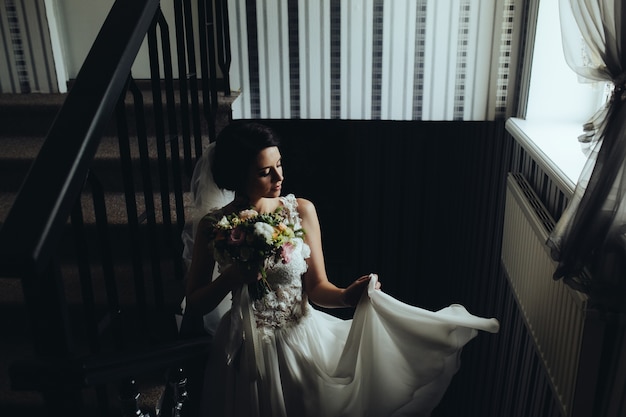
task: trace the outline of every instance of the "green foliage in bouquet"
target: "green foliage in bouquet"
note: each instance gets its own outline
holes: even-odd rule
[[[306,232],[302,229],[296,229],[294,225],[289,223],[283,207],[279,207],[274,212],[261,214],[252,209],[245,210],[213,219],[210,240],[213,245],[214,258],[218,263],[223,265],[234,264],[247,269],[257,271],[261,277],[256,287],[251,289],[256,297],[260,297],[272,290],[267,280],[267,271],[280,262],[289,263],[295,246],[294,239],[303,237]]]

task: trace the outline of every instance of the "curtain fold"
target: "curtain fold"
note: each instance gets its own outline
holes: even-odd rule
[[[585,134],[578,138],[589,147],[588,160],[579,179],[574,195],[548,240],[554,258],[559,264],[554,274],[554,279],[561,279],[574,288],[601,299],[604,303],[620,304],[626,287],[626,279],[624,239],[626,230],[626,203],[623,198],[626,185],[626,95],[625,89],[626,75],[626,30],[621,29],[626,9],[622,7],[622,0],[560,0],[561,25],[565,58],[569,66],[583,79],[589,81],[601,81],[613,84],[613,91],[609,100],[584,126]]]

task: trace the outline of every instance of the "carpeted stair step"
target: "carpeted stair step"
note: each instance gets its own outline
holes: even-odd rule
[[[45,137],[57,114],[64,102],[67,94],[0,94],[0,137],[9,137],[13,136],[22,137],[28,136],[37,137]],[[218,107],[216,111],[216,131],[218,132],[230,121],[232,105],[239,95],[235,91],[227,96],[221,91],[218,95]],[[155,136],[155,112],[151,91],[142,90],[142,100],[148,136]],[[128,93],[126,97],[126,103],[129,132],[134,133],[136,124],[133,111],[134,101],[132,94]],[[200,127],[202,132],[208,132],[208,125],[203,116],[204,109],[200,103],[199,114]],[[104,134],[112,136],[118,134],[116,125],[112,119]],[[175,106],[177,114],[181,115],[180,106],[180,97],[176,93],[175,98]],[[165,113],[166,104],[163,97],[162,106],[162,113],[158,120],[168,119]],[[202,93],[198,92],[198,101],[202,104]],[[182,123],[179,117],[178,124]],[[190,125],[193,120],[189,119]]]
[[[42,145],[46,135],[65,99],[64,94],[40,94],[12,95],[0,94],[0,228],[7,215],[23,180]],[[133,310],[137,291],[131,256],[134,243],[130,240],[115,127],[112,123],[102,138],[91,169],[104,188],[109,226],[108,233],[113,245],[115,263],[114,274],[120,302],[120,310],[135,314]],[[0,329],[5,336],[0,348],[0,415],[40,416],[46,414],[39,393],[11,390],[7,367],[17,359],[28,357],[32,352],[27,314],[24,307],[20,280],[0,277],[0,312],[5,319],[0,319]],[[158,314],[166,315],[172,320],[156,320],[155,327],[169,321],[168,332],[175,331],[174,313],[178,312],[184,290],[182,281],[176,276],[171,258],[164,255],[158,265],[152,265],[148,260],[141,266],[148,309],[153,309],[156,304],[155,285],[162,285],[165,294],[164,305]],[[71,238],[71,227],[68,218],[67,229],[58,245],[66,299],[72,315],[72,328],[80,335],[83,294],[80,288],[77,267],[74,261],[77,247]],[[99,318],[104,323],[108,320],[106,310],[106,290],[104,274],[99,262],[101,255],[96,238],[96,227],[90,208],[92,202],[88,190],[81,198],[84,214],[84,229],[88,248],[92,262],[90,266]],[[140,233],[139,250],[145,255],[150,249],[151,240],[143,196],[144,186],[139,168],[139,153],[133,134],[134,121],[130,116],[131,154]],[[150,410],[153,417],[164,389],[162,374],[145,376],[144,380],[139,380],[142,408]],[[178,240],[173,196],[170,196],[173,228],[168,230],[163,223],[161,209],[161,196],[157,194],[154,199],[156,224],[155,233],[159,238],[156,247],[159,253],[166,254],[171,248],[163,239],[166,235]],[[150,174],[155,191],[159,184],[159,171],[154,140],[149,138]],[[230,106],[234,97],[222,98],[218,115],[218,130],[230,120]],[[183,173],[180,182],[184,192],[183,197],[185,209],[188,213],[190,201],[187,175]],[[148,117],[152,114],[150,94],[144,94]],[[90,410],[90,399],[88,393],[86,415],[97,415],[97,410]],[[155,274],[161,284],[155,284]]]

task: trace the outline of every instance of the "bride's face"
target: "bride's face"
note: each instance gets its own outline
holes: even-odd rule
[[[250,168],[247,184],[247,195],[252,200],[263,198],[268,198],[279,197],[281,192],[283,178],[283,172],[281,156],[278,147],[268,147],[259,152],[255,161]]]

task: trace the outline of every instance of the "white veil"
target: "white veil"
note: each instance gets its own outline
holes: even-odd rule
[[[223,207],[233,201],[235,195],[233,191],[220,189],[214,181],[211,169],[215,151],[215,142],[212,142],[205,150],[202,156],[197,162],[193,172],[190,187],[192,198],[191,212],[190,219],[186,222],[181,236],[184,246],[182,257],[188,270],[191,263],[196,230],[200,220],[209,212]],[[214,334],[221,318],[231,307],[231,297],[226,297],[215,309],[203,317],[205,331]],[[212,279],[215,279],[218,274],[217,263],[213,271]],[[183,299],[181,306],[184,314],[186,301]]]
[[[228,190],[220,189],[214,181],[211,169],[215,151],[215,141],[206,148],[204,153],[197,162],[193,172],[190,185],[190,189],[193,201],[191,208],[191,220],[186,222],[184,229],[181,236],[184,245],[183,258],[188,268],[192,258],[195,235],[198,224],[201,218],[211,211],[221,208],[233,201],[234,197],[234,192]]]

